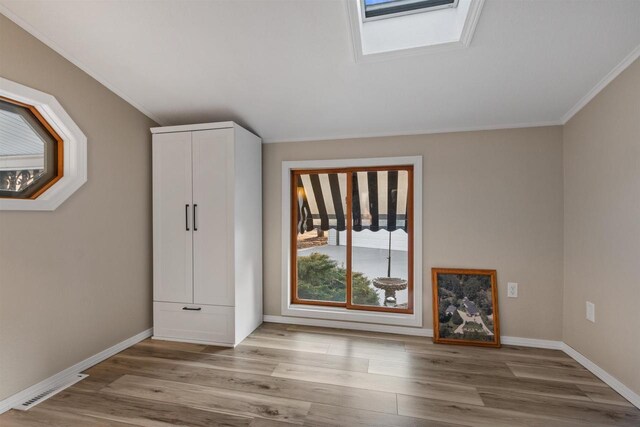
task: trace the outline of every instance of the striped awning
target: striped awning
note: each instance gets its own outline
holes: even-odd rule
[[[403,170],[395,171],[370,171],[347,173],[331,173],[303,174],[297,175],[297,197],[298,219],[297,228],[300,234],[315,229],[325,230],[334,229],[341,231],[346,230],[346,200],[347,178],[351,177],[353,194],[352,203],[353,231],[360,231],[366,229],[377,231],[381,229],[392,231],[402,228],[406,233],[407,221],[406,217],[408,197],[408,172]]]

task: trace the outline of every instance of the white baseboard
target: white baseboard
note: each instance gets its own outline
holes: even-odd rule
[[[429,337],[433,337],[433,329],[374,324],[350,322],[308,318],[303,318],[282,316],[264,315],[264,321],[267,322],[289,324],[335,328],[397,334]],[[501,336],[501,343],[508,345],[514,345],[539,348],[544,348],[561,350],[563,342],[555,341],[525,338],[515,337]]]
[[[596,364],[577,351],[566,343],[562,343],[562,350],[571,357],[592,373],[599,378],[631,403],[638,408],[640,408],[640,396]]]
[[[550,349],[557,350],[561,350],[564,342],[558,341],[548,340],[528,338],[505,336],[501,336],[501,343],[507,345],[511,345],[527,347]]]
[[[40,393],[67,377],[73,376],[139,342],[152,336],[154,329],[148,329],[80,362],[20,392],[0,401],[0,415],[31,397]],[[561,350],[571,357],[599,378],[635,406],[640,408],[640,396],[604,370],[564,342],[548,340],[503,336],[501,342],[508,345],[512,345]],[[433,337],[433,330],[429,329],[381,325],[315,319],[265,315],[263,320],[266,322],[336,328],[399,334],[429,337]]]
[[[574,359],[634,405],[640,409],[640,396],[623,384],[618,380],[564,342],[558,341],[506,336],[501,336],[501,344],[558,350],[562,351]],[[264,321],[266,322],[345,329],[390,333],[429,337],[433,337],[433,330],[429,329],[394,326],[325,320],[320,319],[300,318],[280,316],[264,315]]]
[[[0,402],[0,414],[1,414],[20,404],[28,399],[41,393],[67,378],[75,375],[91,367],[141,341],[152,336],[153,330],[152,328],[135,335],[72,366],[36,384],[1,401]]]
[[[568,355],[594,374],[635,406],[640,408],[640,396],[597,365],[569,346],[561,341],[543,340],[531,338],[501,336],[500,343],[508,345],[518,345],[524,347],[545,348],[564,351]],[[363,323],[343,322],[334,320],[312,319],[296,317],[274,316],[264,315],[264,322],[283,323],[294,325],[317,326],[329,328],[351,329],[360,331],[383,332],[394,334],[411,335],[429,337],[433,337],[433,329],[411,328],[404,326],[392,326]]]

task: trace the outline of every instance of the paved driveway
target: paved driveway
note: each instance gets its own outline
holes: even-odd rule
[[[467,322],[473,322],[481,325],[484,332],[489,336],[493,336],[493,332],[485,325],[480,315],[472,317],[468,315],[463,310],[458,310],[458,314],[460,315],[463,320],[462,324],[457,327],[454,333],[459,334],[463,334],[463,328]]]

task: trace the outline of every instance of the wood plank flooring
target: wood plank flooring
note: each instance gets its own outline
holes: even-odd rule
[[[640,411],[561,351],[508,346],[498,349],[436,345],[426,338],[366,332],[265,323],[235,349],[164,341],[146,340],[89,369],[89,377],[26,412],[12,410],[0,416],[0,426],[245,426],[250,427],[295,426],[640,426]]]

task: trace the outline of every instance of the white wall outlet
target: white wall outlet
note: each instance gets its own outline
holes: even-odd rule
[[[513,282],[509,282],[508,285],[508,297],[513,298],[517,298],[518,296],[518,283]]]
[[[586,304],[586,319],[590,321],[595,323],[595,305],[591,302],[587,301]]]

